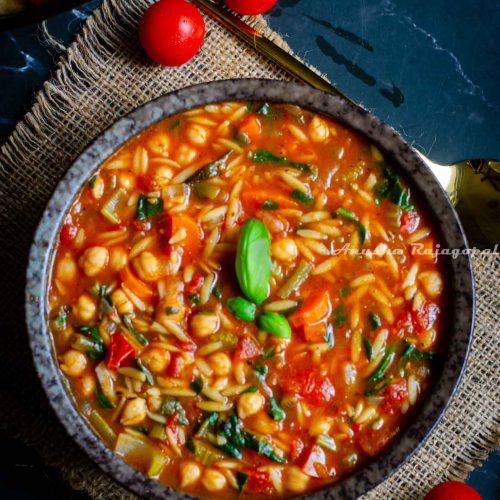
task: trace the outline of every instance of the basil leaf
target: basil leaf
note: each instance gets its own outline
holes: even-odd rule
[[[256,309],[256,305],[241,297],[234,297],[226,300],[226,305],[233,315],[237,318],[246,321],[253,321],[255,318]]]
[[[291,328],[286,317],[282,314],[270,312],[265,312],[259,317],[258,322],[259,328],[264,331],[281,338],[291,338]]]
[[[248,299],[256,304],[260,304],[268,297],[269,291],[269,282],[271,274],[270,239],[270,234],[263,222],[257,219],[248,219],[242,227],[238,242],[235,267],[237,277],[241,290]]]
[[[298,201],[304,204],[309,205],[313,203],[314,202],[314,198],[310,195],[298,189],[294,189],[291,193],[290,196],[297,201]]]

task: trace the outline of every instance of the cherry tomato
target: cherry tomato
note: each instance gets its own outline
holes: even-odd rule
[[[252,340],[248,337],[243,337],[239,345],[235,351],[234,355],[234,359],[238,361],[240,360],[245,361],[257,358],[259,356],[262,354],[262,349]]]
[[[425,500],[481,500],[480,494],[470,486],[464,483],[457,481],[447,481],[433,487],[425,497]]]
[[[408,395],[407,384],[406,379],[399,379],[394,381],[386,387],[384,393],[385,399],[382,405],[382,409],[388,413],[394,413],[401,405]]]
[[[408,335],[412,334],[414,330],[414,326],[412,316],[411,309],[406,309],[400,313],[397,317],[393,327],[394,334],[399,338],[403,338]]]
[[[438,312],[439,314],[439,309],[437,305],[433,303],[426,302],[418,311],[412,311],[412,316],[415,329],[417,333],[421,333],[427,330],[432,327],[437,318]]]
[[[203,41],[205,30],[205,23],[199,11],[192,4],[185,0],[160,0],[147,9],[139,25],[139,36],[144,49],[149,56],[157,63],[167,66],[179,66],[191,59],[198,51]]]
[[[286,377],[283,381],[282,386],[283,390],[290,392],[295,392],[312,404],[318,405],[331,402],[335,394],[335,389],[332,383],[328,377],[322,375],[317,371],[306,369]]]
[[[227,6],[239,14],[244,15],[255,15],[263,13],[272,8],[275,4],[277,0],[224,0]]]

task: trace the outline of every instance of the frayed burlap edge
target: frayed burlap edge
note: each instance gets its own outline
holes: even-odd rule
[[[189,63],[178,73],[149,65],[141,57],[133,38],[137,21],[150,0],[104,0],[102,6],[88,19],[79,35],[60,60],[54,76],[37,95],[32,109],[17,126],[0,151],[1,199],[14,199],[18,183],[30,186],[31,176],[39,182],[27,194],[26,210],[31,210],[33,219],[37,219],[58,179],[89,140],[118,117],[142,102],[173,89],[208,79],[253,76],[290,79],[284,72],[256,54],[213,22],[207,19],[207,41],[193,64]],[[368,494],[365,498],[418,498],[433,484],[448,478],[464,479],[499,443],[499,388],[497,355],[499,351],[498,327],[500,306],[496,291],[500,276],[499,256],[479,254],[473,258],[477,291],[477,322],[471,355],[463,381],[443,421],[418,453],[395,475]],[[92,464],[67,438],[48,407],[42,408],[43,395],[37,386],[36,400],[43,424],[21,425],[27,408],[14,399],[7,418],[2,414],[1,426],[33,447],[52,465],[56,465],[74,488],[86,490],[93,498],[130,498],[134,497],[114,483]],[[260,31],[272,38],[286,50],[291,50],[281,38],[271,30],[262,18],[250,18],[250,22]],[[23,241],[25,254],[32,233],[20,234],[15,222],[7,226],[6,235]],[[222,64],[223,57],[236,50],[240,53],[242,63]],[[148,80],[143,89],[129,69],[148,76]],[[8,203],[3,203],[0,212],[2,222],[8,219]],[[48,425],[52,430],[52,443],[43,431]],[[6,269],[6,274],[15,277],[19,269]],[[10,317],[4,302],[1,312]],[[102,77],[107,73],[113,79],[112,83]],[[219,47],[220,53],[218,62],[214,44]],[[157,87],[151,83],[156,77],[159,82]],[[211,57],[207,64],[202,61]]]

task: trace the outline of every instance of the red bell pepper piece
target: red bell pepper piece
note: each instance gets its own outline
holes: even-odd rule
[[[179,378],[181,374],[183,365],[183,361],[182,357],[180,353],[172,353],[170,363],[167,369],[167,375],[174,378]]]
[[[270,494],[272,485],[271,479],[269,473],[266,471],[259,470],[255,468],[246,467],[242,471],[247,474],[248,478],[244,488],[246,492],[250,492],[256,494]]]
[[[332,401],[335,395],[335,389],[331,381],[328,376],[321,375],[317,370],[303,369],[295,373],[292,373],[285,377],[281,384],[284,391],[297,393],[309,402],[316,405],[328,403]]]
[[[121,333],[116,333],[110,336],[110,343],[108,351],[106,363],[108,368],[112,370],[118,369],[123,362],[128,359],[135,357],[135,351],[133,347],[126,339]]]

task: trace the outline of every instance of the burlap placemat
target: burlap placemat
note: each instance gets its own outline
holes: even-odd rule
[[[145,101],[175,89],[204,81],[240,77],[290,78],[211,20],[207,19],[207,36],[200,54],[180,69],[162,68],[151,63],[143,56],[135,37],[137,20],[151,0],[104,0],[103,4],[87,22],[80,34],[64,55],[53,78],[36,97],[34,106],[1,149],[0,160],[1,283],[0,324],[2,347],[0,357],[3,375],[1,381],[0,426],[38,451],[49,464],[57,466],[66,480],[75,488],[85,490],[94,498],[134,498],[97,469],[67,436],[53,414],[38,383],[32,364],[23,317],[24,277],[30,243],[39,217],[58,180],[90,140],[119,117]],[[500,257],[483,253],[473,257],[477,292],[477,318],[472,351],[464,379],[443,421],[420,451],[397,473],[369,494],[365,498],[419,498],[434,484],[448,478],[463,478],[499,443],[500,385],[498,373],[500,302],[497,290],[500,279]],[[286,47],[281,39],[269,29],[261,19],[252,19],[255,24]]]

